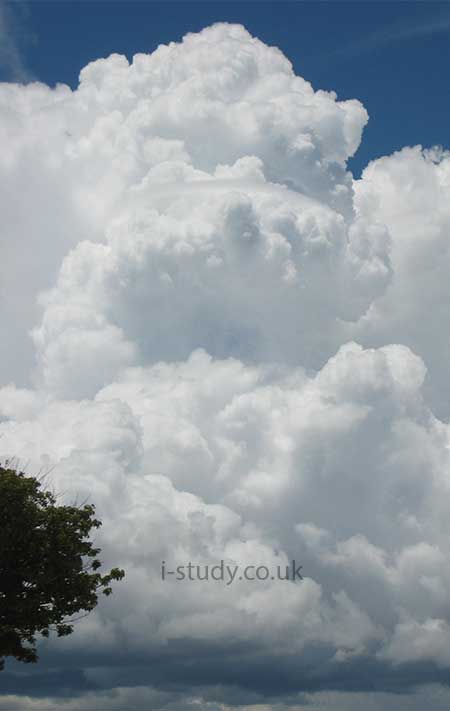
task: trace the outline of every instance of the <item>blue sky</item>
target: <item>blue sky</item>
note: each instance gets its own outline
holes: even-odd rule
[[[135,52],[151,52],[158,44],[180,39],[187,31],[196,31],[216,21],[239,22],[266,43],[280,47],[293,63],[296,72],[310,81],[317,88],[336,91],[339,98],[358,98],[363,102],[371,117],[362,144],[351,165],[356,175],[374,157],[389,154],[405,145],[449,145],[448,113],[450,105],[450,88],[444,77],[450,58],[450,4],[446,2],[176,2],[127,1],[34,1],[24,3],[17,2],[3,7],[4,19],[0,37],[3,46],[8,42],[8,52],[1,52],[0,79],[33,78],[51,84],[63,82],[76,87],[79,70],[91,60],[117,52],[131,57]]]

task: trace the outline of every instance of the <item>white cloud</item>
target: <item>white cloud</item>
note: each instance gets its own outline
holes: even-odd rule
[[[357,212],[369,219],[373,214],[388,227],[392,242],[390,254],[393,276],[384,294],[375,300],[368,312],[352,330],[352,336],[372,346],[391,342],[402,342],[424,358],[428,371],[427,391],[437,415],[449,417],[449,381],[447,375],[447,364],[450,356],[449,321],[448,301],[450,296],[447,276],[449,265],[448,239],[450,223],[448,194],[450,187],[450,158],[448,153],[440,149],[423,151],[419,145],[370,163],[355,186]]]
[[[445,419],[447,328],[448,155],[414,148],[370,164],[355,185],[344,164],[358,146],[367,115],[359,101],[342,102],[295,76],[283,54],[251,37],[242,27],[220,24],[129,62],[118,54],[90,64],[81,72],[79,88],[5,85],[0,87],[0,131],[7,141],[0,159],[0,175],[10,189],[0,199],[7,239],[1,245],[3,352],[0,397],[0,441],[2,456],[17,456],[32,471],[52,468],[53,485],[69,499],[91,497],[104,523],[99,539],[107,564],[123,565],[128,574],[111,599],[78,626],[75,636],[42,643],[43,657],[64,676],[74,659],[84,660],[80,676],[68,686],[88,704],[95,684],[100,708],[118,708],[142,682],[149,688],[136,694],[136,706],[175,710],[180,699],[162,691],[181,681],[193,708],[230,710],[237,701],[257,710],[264,699],[299,694],[299,673],[305,689],[344,688],[357,676],[363,690],[368,668],[379,672],[385,686],[430,681],[429,668],[447,668],[449,570],[449,427]],[[293,557],[305,566],[304,582],[163,583],[160,562],[283,565]],[[398,664],[414,664],[414,671],[398,678]]]

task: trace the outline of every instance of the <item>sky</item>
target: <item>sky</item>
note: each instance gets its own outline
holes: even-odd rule
[[[450,60],[450,6],[448,2],[370,2],[295,2],[234,2],[146,1],[70,0],[32,1],[9,3],[10,63],[3,56],[0,78],[7,79],[15,72],[19,79],[33,78],[51,85],[61,82],[76,86],[80,69],[93,59],[107,56],[113,52],[124,53],[130,60],[134,53],[153,51],[159,44],[181,39],[187,32],[195,32],[212,23],[222,21],[242,23],[248,30],[267,44],[280,47],[293,64],[296,72],[308,78],[315,89],[334,90],[341,99],[358,97],[371,115],[364,142],[350,165],[357,177],[371,159],[388,154],[407,145],[447,145],[449,132],[447,117],[450,104],[450,89],[442,79],[444,69]]]
[[[442,126],[449,123],[444,85],[448,32],[445,6],[377,4],[125,5],[106,3],[1,5],[1,55],[6,81],[0,84],[0,333],[0,420],[0,461],[13,459],[29,473],[49,472],[52,487],[67,502],[90,500],[103,524],[96,539],[105,567],[121,566],[127,575],[69,637],[38,639],[39,664],[24,666],[9,659],[0,675],[0,711],[149,711],[416,711],[449,709],[450,627],[450,370],[450,146]],[[224,566],[267,571],[258,581],[238,574],[232,581],[163,577],[165,569]],[[278,580],[274,572],[295,562],[302,565],[302,580]],[[355,155],[366,155],[361,174],[349,170]]]

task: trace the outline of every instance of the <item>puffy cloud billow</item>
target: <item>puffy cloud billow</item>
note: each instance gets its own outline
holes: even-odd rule
[[[2,458],[17,457],[31,472],[51,469],[52,484],[68,499],[90,497],[104,523],[99,536],[106,564],[120,564],[128,574],[110,599],[79,624],[73,637],[42,642],[40,668],[24,670],[11,663],[2,675],[0,708],[57,709],[60,695],[74,708],[226,711],[230,709],[335,708],[412,708],[405,694],[421,684],[441,706],[450,663],[450,377],[449,271],[450,261],[450,155],[441,149],[409,148],[371,163],[355,182],[345,163],[357,150],[368,114],[358,100],[342,101],[297,77],[281,51],[266,46],[240,26],[219,24],[129,61],[118,54],[91,63],[81,71],[79,87],[0,84],[0,167],[3,238],[0,248],[1,291],[0,444]],[[160,565],[207,564],[286,566],[293,558],[304,566],[304,581],[163,582]],[[369,693],[382,691],[380,707]]]

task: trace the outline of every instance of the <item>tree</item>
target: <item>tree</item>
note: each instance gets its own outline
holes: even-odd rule
[[[97,605],[99,592],[108,595],[112,592],[110,582],[124,578],[124,571],[115,567],[105,575],[100,574],[99,548],[95,548],[89,538],[91,530],[99,528],[101,523],[95,516],[95,505],[71,506],[57,505],[55,495],[43,489],[41,481],[9,467],[7,461],[5,467],[0,466],[0,671],[4,666],[5,657],[11,656],[22,662],[36,662],[38,658],[36,651],[36,633],[48,637],[52,629],[61,637],[73,632],[73,616],[83,610],[86,615]]]

